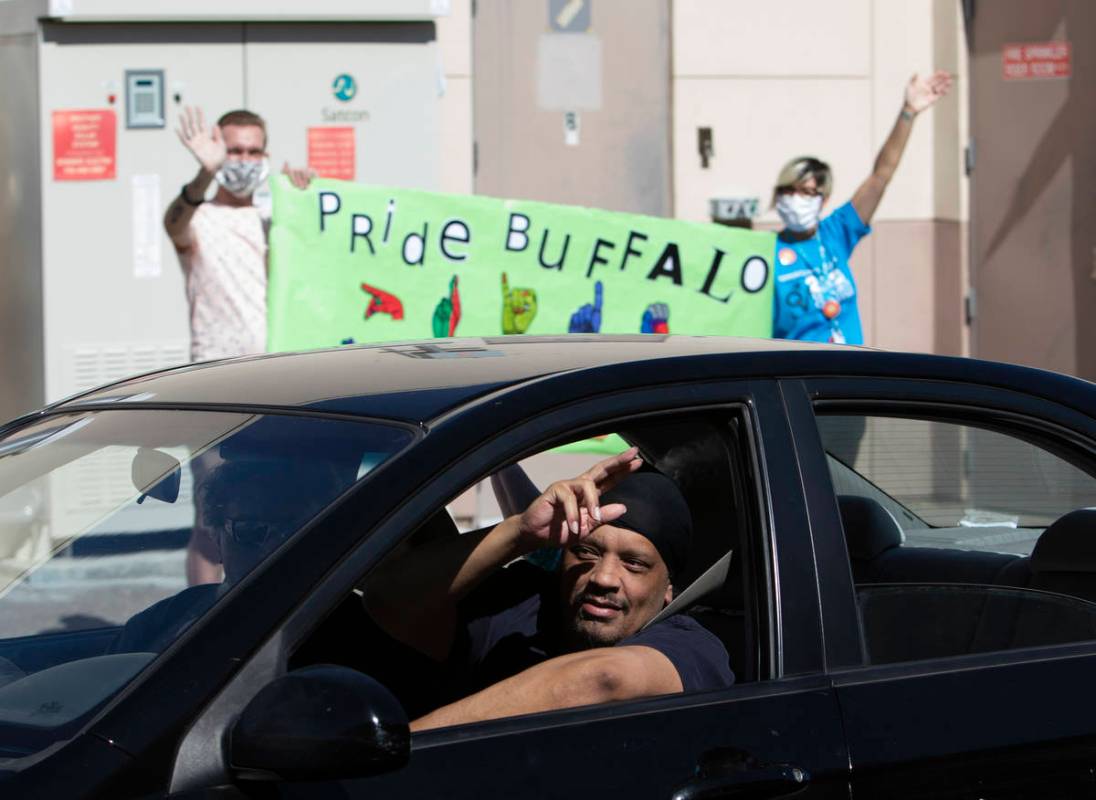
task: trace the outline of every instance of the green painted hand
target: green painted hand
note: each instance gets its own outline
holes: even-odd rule
[[[502,278],[503,311],[502,318],[502,334],[521,334],[527,331],[536,314],[537,308],[537,299],[535,290],[527,288],[510,288],[507,276],[504,271]]]
[[[450,293],[448,297],[443,297],[436,306],[432,321],[433,333],[434,337],[449,337],[454,336],[461,317],[461,308],[457,276],[453,276],[450,283]]]

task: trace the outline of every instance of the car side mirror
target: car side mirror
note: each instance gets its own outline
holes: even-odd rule
[[[271,682],[253,697],[229,732],[229,761],[239,778],[255,780],[333,780],[366,777],[400,768],[409,760],[410,732],[407,716],[397,699],[380,682],[347,667],[319,665],[295,670]]]
[[[131,467],[131,476],[134,487],[142,494],[136,502],[142,503],[146,497],[152,497],[167,503],[174,503],[178,498],[181,482],[181,464],[177,459],[170,455],[154,448],[140,447],[134,457]]]

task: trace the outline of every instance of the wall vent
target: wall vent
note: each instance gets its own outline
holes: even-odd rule
[[[151,344],[119,345],[115,344],[93,345],[82,345],[69,349],[68,353],[64,384],[56,396],[64,397],[137,374],[189,363],[189,343],[176,341]]]

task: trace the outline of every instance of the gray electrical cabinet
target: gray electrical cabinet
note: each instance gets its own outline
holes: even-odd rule
[[[176,137],[177,118],[185,105],[201,107],[208,121],[231,109],[248,108],[267,119],[272,172],[284,163],[320,165],[329,176],[372,183],[434,189],[439,188],[441,60],[437,49],[435,19],[450,12],[448,0],[313,0],[309,2],[184,0],[4,0],[0,10],[0,420],[124,375],[186,362],[189,345],[184,285],[175,254],[161,227],[162,212],[198,166]]]

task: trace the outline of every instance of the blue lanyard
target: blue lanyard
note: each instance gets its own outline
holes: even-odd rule
[[[845,339],[838,320],[842,310],[841,303],[837,300],[836,289],[832,275],[837,268],[836,258],[831,260],[820,237],[817,233],[820,257],[820,265],[809,264],[811,270],[817,280],[825,302],[818,311],[822,312],[830,327],[831,335],[830,341],[844,343]],[[826,308],[831,302],[836,306],[836,311],[831,317],[827,312]]]

